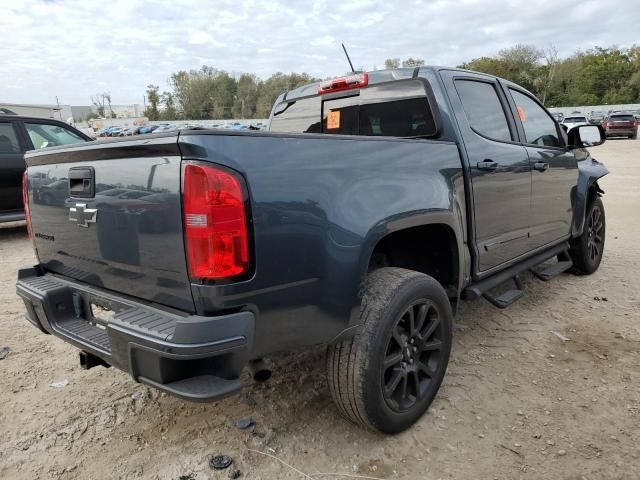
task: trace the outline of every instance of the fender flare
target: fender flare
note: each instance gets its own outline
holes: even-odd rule
[[[439,224],[447,226],[452,230],[456,243],[456,251],[458,259],[458,298],[462,289],[466,269],[464,265],[468,258],[465,251],[463,228],[456,214],[448,210],[438,209],[436,210],[424,210],[402,213],[381,220],[368,231],[364,238],[360,254],[358,279],[359,285],[357,297],[353,306],[350,320],[347,328],[336,337],[334,341],[345,338],[358,332],[360,326],[360,309],[366,277],[368,273],[369,261],[374,250],[379,241],[390,234],[409,228]]]
[[[591,188],[595,188],[596,193],[600,195],[605,194],[598,184],[598,180],[609,173],[609,171],[604,164],[589,156],[587,159],[578,162],[578,181],[572,193],[573,214],[571,230],[571,237],[575,238],[581,235],[584,227],[586,211],[588,205]]]

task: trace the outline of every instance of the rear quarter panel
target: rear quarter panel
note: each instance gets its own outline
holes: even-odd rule
[[[309,135],[245,134],[187,132],[181,134],[179,142],[183,158],[208,161],[227,166],[241,173],[247,182],[251,202],[255,255],[255,272],[248,281],[227,285],[191,285],[199,314],[240,307],[249,308],[257,314],[256,333],[256,356],[302,345],[326,342],[358,325],[361,292],[371,252],[379,239],[394,230],[429,223],[445,223],[451,226],[458,237],[459,251],[463,248],[462,222],[465,217],[461,163],[456,143],[415,140],[400,140]]]

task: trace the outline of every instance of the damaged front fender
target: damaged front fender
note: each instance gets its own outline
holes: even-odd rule
[[[578,162],[578,181],[572,196],[573,200],[573,216],[571,232],[572,238],[579,237],[582,233],[585,221],[586,210],[590,200],[593,195],[601,195],[605,194],[598,184],[598,180],[610,172],[605,165],[594,158],[585,150],[586,154],[586,158]]]

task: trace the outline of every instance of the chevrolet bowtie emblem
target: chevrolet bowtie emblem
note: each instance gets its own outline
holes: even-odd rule
[[[69,221],[76,222],[78,226],[88,228],[90,223],[95,223],[97,218],[97,209],[93,208],[87,208],[86,204],[81,203],[77,203],[74,207],[69,207]]]

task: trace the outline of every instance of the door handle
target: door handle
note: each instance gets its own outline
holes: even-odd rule
[[[534,165],[534,169],[538,171],[542,172],[546,171],[549,167],[549,165],[548,163],[540,162],[536,162]]]
[[[497,169],[498,167],[498,163],[490,159],[486,159],[481,162],[477,162],[477,168],[480,170],[489,171],[493,171]]]

